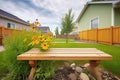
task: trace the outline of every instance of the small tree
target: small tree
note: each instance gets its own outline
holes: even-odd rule
[[[56,27],[55,32],[56,35],[59,35],[59,32],[58,27]]]
[[[72,9],[71,9],[68,11],[69,12],[64,15],[66,16],[62,18],[62,23],[61,21],[62,27],[61,33],[64,34],[66,34],[66,43],[68,43],[68,35],[72,30],[74,28],[74,24],[73,20],[74,18],[74,14],[72,14]]]

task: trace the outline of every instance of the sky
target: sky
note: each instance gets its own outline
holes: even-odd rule
[[[58,27],[60,32],[61,26],[61,18],[65,16],[65,15],[68,11],[68,10],[72,8],[72,11],[74,15],[74,21],[76,20],[83,8],[85,4],[89,1],[92,1],[90,0],[0,0],[0,9],[1,9],[14,15],[26,21],[30,21],[31,23],[35,21],[37,19],[38,19],[42,26],[49,26],[51,31],[54,32],[56,27]]]

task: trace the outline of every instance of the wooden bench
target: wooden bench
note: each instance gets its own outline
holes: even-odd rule
[[[112,56],[101,51],[96,49],[97,48],[52,48],[49,50],[45,52],[40,51],[38,48],[34,48],[22,54],[17,56],[17,60],[29,60],[29,63],[32,68],[31,69],[30,75],[29,76],[29,80],[32,80],[35,72],[36,66],[36,61],[39,60],[90,60],[90,65],[86,68],[90,71],[96,76],[97,80],[102,80],[101,77],[101,75],[97,68],[97,67],[99,64],[101,60],[111,60],[112,58]]]

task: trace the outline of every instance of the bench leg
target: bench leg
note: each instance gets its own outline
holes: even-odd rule
[[[87,68],[88,70],[96,76],[97,80],[102,80],[101,74],[98,69],[98,65],[100,64],[100,60],[90,60],[89,64],[90,62],[90,64]]]
[[[31,67],[31,69],[28,80],[33,80],[34,72],[35,74],[36,65],[35,61],[31,60],[30,59],[29,63]]]

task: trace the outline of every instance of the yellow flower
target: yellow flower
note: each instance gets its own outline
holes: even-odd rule
[[[44,42],[48,42],[48,39],[47,38],[43,38],[42,41]]]
[[[35,43],[33,41],[29,43],[28,46],[32,45],[32,47]]]
[[[43,50],[47,50],[49,47],[50,46],[46,43],[43,43],[42,42],[41,47]]]
[[[27,40],[27,38],[25,38],[24,37],[23,42],[26,42]]]
[[[53,42],[50,44],[53,46],[55,46],[55,43]]]
[[[25,36],[27,37],[31,35],[27,34]]]
[[[31,31],[32,29],[33,31],[37,29],[35,27],[31,27]]]
[[[52,36],[52,32],[48,32],[46,33],[48,36]]]
[[[44,38],[45,35],[41,34],[41,35],[37,37],[39,38]]]
[[[39,39],[38,38],[37,36],[33,36],[32,39],[33,40]]]
[[[49,38],[48,36],[45,40],[46,42],[50,42],[51,40],[50,36]]]

